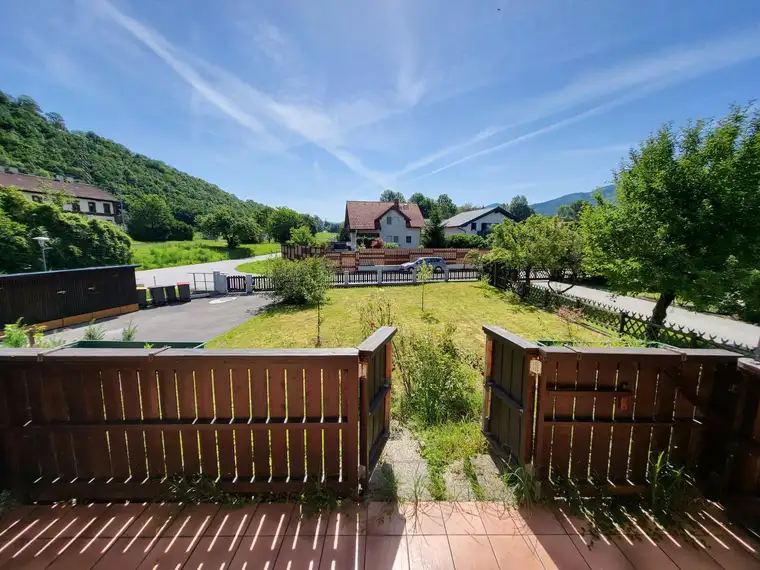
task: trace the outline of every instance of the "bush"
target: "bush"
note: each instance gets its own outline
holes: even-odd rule
[[[189,241],[193,240],[194,234],[193,228],[187,223],[175,220],[172,224],[170,230],[168,239],[172,241]]]
[[[452,340],[456,329],[454,325],[447,324],[442,333],[430,331],[418,334],[398,335],[394,345],[397,356],[396,361],[401,378],[404,392],[401,404],[402,413],[426,427],[437,425],[450,421],[472,420],[477,417],[481,403],[476,386],[475,372],[465,364]]]
[[[290,238],[287,243],[291,245],[310,246],[316,246],[316,238],[308,226],[304,225],[296,228],[291,228],[290,233]]]
[[[391,249],[400,248],[400,245],[396,243],[392,242],[386,242],[383,244],[383,248],[387,249]]]
[[[333,271],[326,261],[320,258],[308,258],[303,260],[293,261],[278,258],[272,259],[266,270],[266,275],[272,279],[273,285],[272,295],[285,304],[300,305],[321,302],[319,292],[322,291],[322,296],[332,281]]]
[[[166,202],[163,198],[157,195],[151,194],[132,198],[128,202],[128,233],[134,239],[142,241],[166,241],[174,229],[174,223],[176,223]]]
[[[446,237],[446,247],[455,248],[476,248],[481,249],[486,248],[487,244],[486,240],[482,237],[477,235],[463,234],[457,234]]]

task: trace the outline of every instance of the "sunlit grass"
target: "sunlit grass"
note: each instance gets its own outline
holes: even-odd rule
[[[234,259],[239,259],[276,252],[280,252],[280,245],[275,243],[253,244],[244,244],[236,248],[228,248],[225,241],[215,240],[196,239],[192,241],[144,242],[134,241],[132,245],[133,263],[141,265],[139,269],[151,269]]]

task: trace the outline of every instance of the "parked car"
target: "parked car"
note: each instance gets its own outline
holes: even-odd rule
[[[433,266],[433,271],[442,271],[446,268],[446,264],[445,260],[439,257],[422,257],[414,261],[405,263],[401,265],[401,269],[409,271],[413,270],[414,268],[418,268],[424,263],[426,263]]]

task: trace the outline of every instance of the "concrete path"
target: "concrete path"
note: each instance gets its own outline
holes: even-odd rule
[[[757,346],[760,338],[760,326],[750,324],[723,317],[696,312],[678,307],[672,306],[668,309],[666,323],[673,325],[684,326],[711,335],[716,335],[731,341],[753,347]],[[655,303],[650,301],[621,295],[615,295],[606,291],[583,286],[575,286],[566,294],[607,304],[621,310],[640,313],[647,316],[652,313]],[[546,282],[536,282],[537,286],[546,288]]]
[[[242,274],[234,269],[241,264],[275,257],[279,257],[280,253],[269,254],[233,260],[228,260],[181,266],[155,269],[142,271],[136,271],[136,280],[138,285],[152,286],[155,285],[168,285],[184,281],[192,281],[191,273],[211,273],[214,271],[219,271],[231,275]]]

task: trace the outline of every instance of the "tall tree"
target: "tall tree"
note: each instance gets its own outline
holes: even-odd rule
[[[405,197],[401,192],[397,192],[389,189],[386,189],[381,193],[380,198],[380,202],[393,202],[397,200],[400,202],[405,202]]]
[[[437,208],[434,208],[422,232],[421,240],[424,247],[431,248],[440,248],[445,247],[445,233],[443,224]]]
[[[423,218],[427,219],[429,217],[432,210],[435,206],[435,201],[425,196],[421,193],[417,192],[410,196],[409,201],[410,203],[414,203],[418,205],[422,214]]]
[[[738,283],[745,282],[760,258],[760,136],[760,114],[736,106],[719,122],[698,121],[678,131],[666,124],[634,150],[615,175],[617,202],[609,202],[597,195],[598,206],[584,209],[580,224],[588,243],[588,270],[608,277],[613,288],[622,293],[657,292],[658,298],[650,319],[649,336],[656,339],[658,326],[664,322],[668,308],[676,297],[692,302],[698,309],[719,302]]]
[[[441,218],[445,220],[455,215],[457,211],[456,206],[452,199],[446,194],[441,194],[436,201],[436,207]]]
[[[568,204],[564,204],[559,207],[557,214],[561,220],[574,222],[579,220],[582,209],[590,202],[580,199]]]
[[[128,232],[133,239],[144,241],[163,241],[167,240],[171,232],[174,219],[167,203],[160,196],[154,195],[136,196],[128,202]]]
[[[526,220],[535,213],[528,203],[527,198],[523,195],[519,195],[514,197],[506,208],[518,222]]]
[[[242,243],[258,243],[261,238],[262,231],[251,214],[234,211],[230,208],[222,206],[199,218],[199,226],[206,235],[222,236],[227,242],[229,248],[236,248]]]
[[[270,237],[279,243],[285,243],[290,237],[291,229],[301,227],[305,222],[303,216],[297,212],[289,208],[277,208],[269,215],[269,223],[267,229]]]

